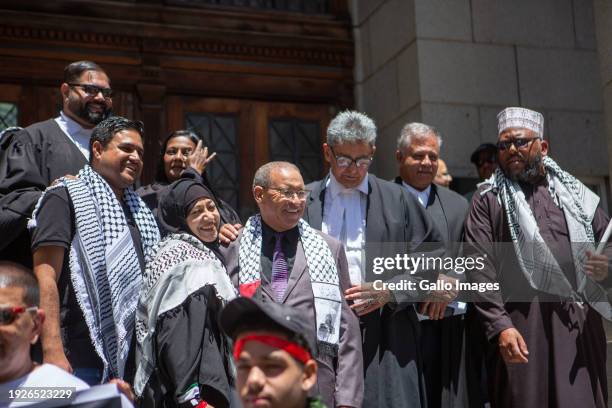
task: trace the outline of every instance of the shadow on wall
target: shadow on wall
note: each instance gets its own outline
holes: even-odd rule
[[[459,177],[454,177],[450,185],[450,189],[462,195],[475,190],[477,185],[479,181],[477,178]]]

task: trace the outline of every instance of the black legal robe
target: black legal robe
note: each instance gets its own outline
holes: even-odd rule
[[[364,407],[395,408],[415,408],[427,406],[423,377],[423,369],[420,344],[420,325],[413,305],[424,294],[420,291],[394,290],[393,294],[395,301],[360,318],[362,339],[364,371]],[[368,174],[368,187],[365,236],[366,248],[366,265],[371,265],[372,258],[399,253],[427,253],[432,256],[441,256],[441,251],[436,251],[428,243],[438,243],[443,241],[431,218],[417,200],[398,185],[378,178],[372,174]],[[307,189],[311,190],[303,218],[315,229],[321,229],[322,224],[327,178],[308,184]],[[424,279],[434,283],[437,279],[437,271],[425,271],[410,275],[392,273],[375,276],[366,266],[366,281],[373,282],[376,278],[388,282],[400,282],[405,279],[414,281]]]
[[[0,145],[0,238],[0,259],[9,260],[32,268],[32,261],[30,241],[26,226],[34,208],[43,191],[55,180],[68,174],[76,174],[88,161],[76,145],[60,128],[53,118],[33,125],[16,132],[4,136]]]
[[[421,320],[421,348],[423,359],[425,386],[427,392],[428,408],[484,407],[479,388],[480,355],[476,356],[474,362],[468,360],[481,344],[474,341],[480,337],[466,326],[463,314],[438,320]],[[441,234],[445,244],[445,256],[452,257],[462,256],[462,251],[459,244],[463,239],[463,227],[469,209],[467,200],[460,195],[446,188],[432,184],[426,209]],[[465,280],[463,275],[449,271],[445,274],[459,280]],[[402,186],[402,178],[396,177],[394,182]]]

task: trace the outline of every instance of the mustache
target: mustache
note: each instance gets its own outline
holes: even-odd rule
[[[517,151],[509,157],[506,161],[507,162],[508,162],[516,158],[519,158],[521,160],[525,160],[525,157],[518,151]]]
[[[541,175],[539,174],[543,165],[543,157],[542,153],[539,153],[530,161],[517,154],[511,157],[519,157],[526,162],[525,168],[521,172],[517,174],[510,175],[510,179],[514,181],[518,181],[527,183]]]
[[[73,99],[69,101],[69,108],[78,116],[82,119],[91,124],[96,125],[105,119],[112,115],[112,110],[108,103],[104,102],[94,101],[89,101],[85,103],[81,103],[79,100]],[[95,111],[91,111],[90,107],[95,105],[102,108],[101,112]]]

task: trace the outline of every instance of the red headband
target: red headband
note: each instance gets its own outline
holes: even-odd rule
[[[240,354],[245,344],[250,341],[257,341],[275,348],[283,350],[299,361],[305,364],[309,360],[312,358],[308,351],[296,343],[288,341],[273,335],[261,335],[253,334],[245,336],[238,340],[236,342],[234,346],[234,359],[238,360]]]

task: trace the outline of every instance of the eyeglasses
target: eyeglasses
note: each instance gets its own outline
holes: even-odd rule
[[[281,196],[285,199],[290,200],[295,196],[300,200],[304,200],[309,196],[310,192],[310,190],[295,190],[281,189],[273,188],[269,187],[268,190],[273,190],[279,192]]]
[[[329,147],[335,159],[336,163],[339,168],[346,168],[350,167],[354,162],[357,167],[361,169],[366,169],[370,166],[373,159],[372,157],[361,157],[354,159],[350,157],[340,155],[336,155],[332,147],[330,145]]]
[[[7,325],[12,323],[17,317],[19,315],[26,312],[36,312],[39,308],[35,306],[26,308],[24,307],[4,306],[0,306],[0,325]]]
[[[95,85],[88,84],[68,83],[69,86],[74,87],[80,87],[88,96],[93,97],[97,96],[101,92],[105,99],[110,99],[113,95],[113,90],[110,88],[105,88],[99,87]]]
[[[509,150],[512,145],[514,145],[516,149],[518,149],[523,148],[527,146],[533,141],[538,139],[542,139],[540,137],[536,137],[534,138],[523,138],[505,141],[503,142],[501,141],[497,143],[497,148],[501,151]]]

